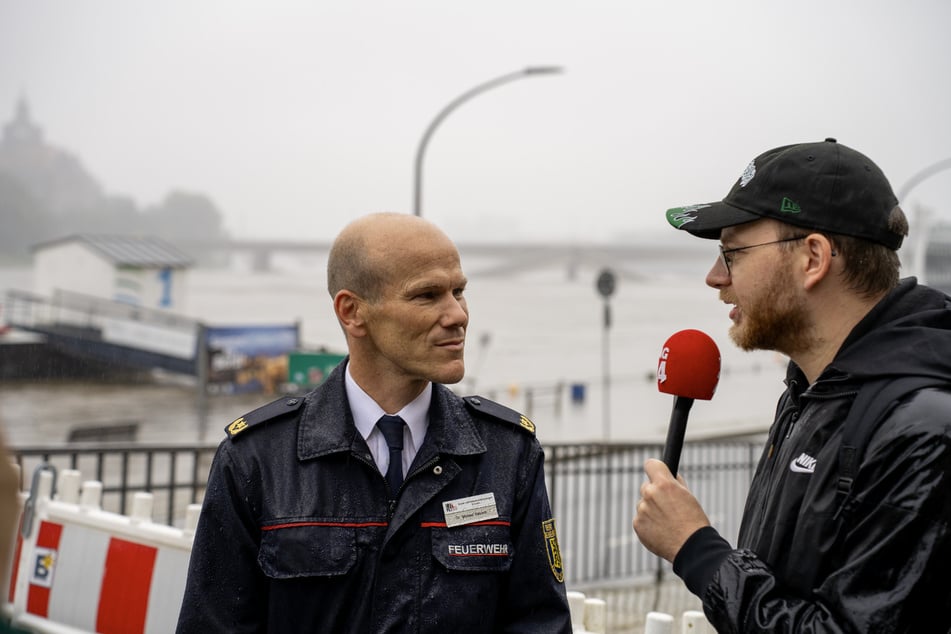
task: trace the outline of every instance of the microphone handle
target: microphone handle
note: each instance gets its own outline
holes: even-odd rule
[[[662,460],[669,468],[672,474],[676,477],[687,424],[688,414],[695,399],[685,397],[675,396],[665,445]]]

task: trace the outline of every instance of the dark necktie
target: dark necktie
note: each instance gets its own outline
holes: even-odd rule
[[[405,423],[401,417],[397,416],[383,415],[376,424],[385,438],[389,451],[389,465],[385,476],[393,496],[395,497],[403,481],[402,464],[403,436],[403,430]]]

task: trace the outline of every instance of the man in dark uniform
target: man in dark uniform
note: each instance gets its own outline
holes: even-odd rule
[[[557,538],[544,480],[543,453],[528,419],[505,407],[479,397],[460,398],[443,385],[460,382],[464,374],[464,343],[468,319],[464,276],[456,246],[435,226],[416,216],[388,213],[365,216],[346,227],[335,241],[328,259],[328,285],[337,317],[346,337],[349,355],[319,387],[302,398],[283,398],[232,422],[214,460],[195,537],[178,632],[319,632],[324,633],[445,632],[571,632]]]

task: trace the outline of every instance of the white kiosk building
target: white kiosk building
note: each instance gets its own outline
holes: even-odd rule
[[[40,296],[51,297],[58,291],[72,292],[146,308],[182,311],[184,307],[185,275],[192,262],[190,257],[158,238],[78,234],[34,246],[33,292]]]

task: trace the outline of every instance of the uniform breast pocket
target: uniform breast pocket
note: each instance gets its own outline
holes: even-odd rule
[[[258,557],[258,562],[264,574],[274,579],[290,579],[304,577],[333,577],[347,574],[354,566],[357,560],[355,529],[347,527],[329,526],[292,525],[271,528],[263,531]]]
[[[448,570],[463,572],[503,572],[509,570],[514,552],[514,548],[511,542],[510,526],[493,524],[475,524],[450,528],[433,528],[432,545],[434,558]]]

